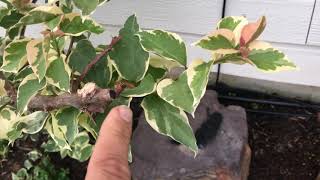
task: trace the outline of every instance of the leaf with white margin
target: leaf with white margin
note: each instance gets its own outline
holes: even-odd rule
[[[8,72],[16,73],[26,64],[27,60],[27,52],[26,48],[27,44],[30,40],[31,39],[23,39],[19,40],[15,40],[8,44],[5,49],[4,51],[3,58],[3,63],[1,68],[3,71]]]
[[[46,81],[44,80],[43,80],[39,82],[38,78],[33,74],[29,74],[31,75],[26,76],[20,84],[18,89],[17,98],[17,109],[19,114],[20,114],[24,113],[27,109],[27,106],[30,100],[37,94],[39,90],[43,89],[46,85]]]
[[[55,18],[63,13],[59,7],[55,6],[39,6],[35,8],[34,8],[23,17],[20,20],[17,24],[12,27],[11,27],[9,31],[14,29],[15,28],[25,25],[28,25],[42,23],[47,22]]]
[[[229,16],[222,19],[218,22],[217,29],[228,29],[232,31],[235,35],[235,44],[238,45],[240,40],[242,28],[246,25],[248,24],[248,20],[245,17],[241,16]]]
[[[81,111],[73,107],[69,107],[60,110],[54,115],[55,117],[58,121],[58,125],[61,131],[69,144],[71,144],[78,134],[79,133],[78,126],[78,117]]]
[[[150,61],[149,59],[150,66],[152,66],[156,68],[160,68],[165,69],[169,71],[173,68],[179,67],[183,67],[178,62],[169,60],[166,59],[157,55],[152,55],[151,53],[150,57]]]
[[[14,124],[17,122],[16,115],[12,110],[8,108],[4,108],[0,113],[0,140],[7,139],[8,139],[7,133],[11,131]]]
[[[187,116],[182,110],[171,105],[156,95],[152,94],[145,97],[142,102],[141,105],[144,110],[146,120],[153,129],[159,133],[163,135],[168,136],[192,150],[197,155],[198,149],[195,137],[191,127],[190,127]]]
[[[277,71],[288,70],[292,70],[296,69],[296,68],[295,64],[290,61],[285,54],[278,50],[276,49],[270,48],[268,49],[263,49],[265,50],[259,49],[253,49],[249,54],[248,59],[252,61],[255,66],[259,69],[263,71],[269,71],[267,72]]]
[[[81,17],[81,15],[77,13],[68,13],[70,14],[65,14],[64,18],[60,24],[60,30],[66,34],[66,35],[75,36],[79,36],[85,32],[91,32],[97,34],[104,32],[104,28],[89,17]]]
[[[235,36],[233,32],[231,30],[227,29],[218,29],[212,33],[202,38],[197,42],[193,43],[196,45],[204,49],[210,50],[220,54],[229,54],[238,52],[235,45]]]
[[[81,10],[83,15],[89,15],[96,9],[99,4],[99,0],[73,0],[75,6]]]
[[[146,50],[156,54],[165,58],[169,60],[177,61],[179,63],[184,66],[186,66],[187,60],[186,48],[185,44],[179,35],[177,34],[161,30],[154,30],[150,31],[145,31],[139,32],[140,38],[141,36],[141,43]]]
[[[194,105],[194,100],[193,95],[189,87],[188,82],[187,72],[186,71],[181,74],[179,78],[175,81],[171,79],[165,79],[159,82],[157,88],[157,93],[159,96],[170,104],[174,106],[192,114],[193,114],[195,110]]]
[[[92,119],[91,118],[87,113],[81,113],[78,118],[79,122],[79,126],[80,126],[86,130],[88,132],[95,138],[93,139],[97,139],[98,135],[98,132],[99,130],[96,122]]]
[[[149,62],[149,52],[145,51],[140,42],[140,38],[137,34],[140,29],[135,15],[131,15],[127,20],[124,26],[120,31],[121,40],[117,43],[109,54],[112,63],[119,74],[122,78],[131,81],[137,82],[143,79],[148,68]]]
[[[45,77],[46,71],[47,66],[43,48],[43,41],[40,39],[34,39],[30,41],[29,41],[26,47],[27,53],[27,58],[30,65],[35,75],[38,77],[39,81],[40,81]]]
[[[69,154],[72,158],[79,160],[81,162],[83,162],[89,159],[92,153],[93,147],[89,142],[90,139],[88,134],[86,133],[88,132],[82,131],[84,132],[80,132],[75,138],[72,144],[71,145],[72,150],[71,151]]]
[[[49,62],[46,74],[46,79],[48,83],[55,86],[59,88],[60,90],[69,92],[70,90],[70,82],[71,70],[64,60],[64,59],[60,57],[61,58],[55,57],[51,57],[53,58],[49,59]]]
[[[54,116],[53,114],[50,119],[49,118],[46,124],[45,123],[45,128],[50,136],[56,144],[60,149],[61,150],[65,149],[67,150],[71,150],[71,148],[64,136],[63,131],[62,133],[60,127],[59,129],[58,121]]]
[[[37,111],[25,116],[18,117],[18,123],[22,125],[23,128],[21,129],[23,133],[30,134],[35,134],[39,132],[39,131],[43,129],[45,123],[48,115],[48,113],[40,111]]]
[[[193,106],[196,108],[200,102],[201,98],[204,96],[208,82],[211,68],[213,63],[212,61],[206,62],[205,62],[201,60],[196,60],[192,62],[192,63],[188,68],[186,72],[187,73],[188,83],[189,86],[194,98]]]
[[[138,86],[130,89],[126,89],[120,94],[121,96],[130,97],[143,97],[152,93],[156,90],[156,83],[154,79],[151,75],[146,75],[143,80],[142,80]]]

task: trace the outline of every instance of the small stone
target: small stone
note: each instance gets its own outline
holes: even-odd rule
[[[194,132],[200,129],[207,132],[198,132],[198,138],[206,138],[203,144],[200,144],[200,149],[198,154],[195,158],[191,151],[178,143],[174,143],[167,137],[159,134],[150,127],[145,120],[143,114],[140,118],[139,123],[133,135],[132,144],[133,161],[131,168],[133,179],[144,180],[154,179],[169,180],[175,179],[188,180],[198,179],[203,180],[229,180],[246,179],[248,175],[251,156],[251,151],[248,145],[248,137],[246,115],[245,110],[238,106],[231,106],[225,107],[218,102],[216,91],[207,91],[195,113],[195,118],[189,117],[190,124]],[[220,114],[222,119],[221,124],[218,123],[216,118],[220,118],[217,114]],[[215,119],[207,119],[212,117]],[[210,115],[215,114],[215,117]]]

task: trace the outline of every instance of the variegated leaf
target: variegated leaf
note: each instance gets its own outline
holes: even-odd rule
[[[81,114],[80,114],[78,118],[79,120],[79,126],[80,126],[86,130],[88,132],[96,139],[97,139],[99,130],[97,123],[92,119],[90,117],[87,113],[83,113]]]
[[[16,28],[24,25],[28,25],[42,23],[50,21],[63,13],[59,7],[55,6],[39,6],[35,8],[34,8],[23,17],[20,20],[15,26],[11,27],[9,31],[10,31]]]
[[[177,61],[179,63],[184,66],[186,66],[187,60],[186,48],[185,44],[179,35],[169,32],[161,30],[154,30],[150,31],[143,31],[139,33],[139,34],[141,38],[141,43],[146,50],[156,54],[165,58],[169,60]]]
[[[152,93],[156,90],[156,83],[154,79],[151,75],[146,75],[144,78],[137,87],[129,89],[125,89],[121,94],[121,96],[130,97],[143,97]]]
[[[195,110],[194,105],[194,100],[193,95],[189,87],[188,82],[187,72],[185,72],[181,74],[179,78],[175,81],[171,79],[165,79],[159,82],[158,86],[157,87],[157,92],[159,96],[170,104],[174,106],[192,114]]]
[[[64,18],[60,24],[60,30],[66,34],[66,35],[75,36],[79,36],[85,32],[91,32],[97,34],[104,32],[104,31],[103,27],[95,22],[95,21],[88,17],[81,17],[81,15],[77,13],[69,13],[64,16]]]
[[[9,72],[16,73],[26,64],[27,60],[27,53],[26,49],[27,43],[31,40],[29,39],[23,39],[19,40],[15,40],[8,44],[5,49],[4,51],[3,58],[3,63],[1,69],[6,72]]]
[[[150,55],[150,62],[149,60],[150,66],[152,66],[156,68],[166,69],[166,70],[170,71],[172,68],[181,67],[181,63],[180,65],[178,62],[165,59],[165,58],[155,55]]]
[[[266,26],[266,20],[265,16],[262,16],[258,21],[254,23],[250,23],[244,26],[241,33],[240,45],[243,46],[244,46],[257,39],[261,34],[264,30]]]
[[[92,13],[97,7],[99,4],[99,0],[89,0],[91,1],[85,0],[73,0],[74,3],[76,7],[80,9],[81,10],[83,15],[88,15]]]
[[[0,115],[0,140],[7,140],[9,136],[6,134],[12,130],[13,126],[17,121],[16,115],[12,110],[8,108],[5,108],[1,110]]]
[[[295,69],[296,67],[287,57],[285,54],[278,50],[271,48],[267,48],[269,49],[253,49],[249,54],[248,59],[259,69],[265,71],[277,71],[282,70]]]
[[[51,57],[53,58],[49,59],[49,62],[46,74],[46,79],[48,83],[57,87],[61,90],[65,91],[69,91],[70,89],[70,81],[71,71],[69,67],[66,63],[63,58]]]
[[[20,84],[18,89],[17,98],[17,107],[19,114],[20,114],[24,113],[27,109],[27,106],[30,100],[36,95],[39,90],[43,89],[46,85],[46,81],[44,80],[43,80],[39,82],[38,78],[33,74],[31,74],[24,78],[23,80]]]
[[[78,117],[80,113],[80,110],[77,109],[72,107],[68,107],[70,108],[65,108],[60,110],[54,115],[58,122],[59,129],[60,129],[66,139],[69,144],[71,144],[78,134],[79,133],[78,128]]]
[[[60,149],[61,150],[65,149],[66,150],[71,150],[71,148],[69,144],[68,144],[66,139],[63,133],[59,127],[58,122],[58,121],[53,114],[50,119],[49,118],[45,125],[45,128],[52,139]]]
[[[22,128],[21,130],[23,133],[30,134],[35,134],[39,132],[43,128],[47,118],[48,113],[40,111],[37,111],[25,116],[18,117],[18,121],[20,124]]]
[[[242,28],[246,25],[248,24],[248,20],[245,17],[241,16],[229,16],[222,19],[218,22],[217,29],[227,29],[232,30],[235,36],[235,44],[238,45],[240,40]]]
[[[113,49],[109,54],[112,62],[115,68],[119,74],[122,78],[127,80],[136,82],[142,80],[148,68],[149,60],[149,53],[145,51],[140,43],[140,39],[137,34],[139,30],[139,26],[135,15],[131,15],[127,20],[124,26],[120,31],[121,40],[115,45]]]
[[[19,22],[19,21],[23,16],[24,15],[20,13],[16,10],[13,10],[13,9],[5,15],[0,22],[0,26],[6,29],[7,29],[13,26]]]
[[[235,36],[233,32],[231,30],[227,29],[219,29],[208,35],[209,36],[204,37],[194,44],[204,49],[210,50],[220,54],[229,54],[238,52],[237,48],[236,50],[235,40]]]
[[[71,146],[72,148],[71,152],[68,154],[70,154],[72,158],[79,160],[81,162],[83,162],[89,159],[92,153],[93,147],[89,142],[90,139],[88,133],[84,131],[80,133],[79,133],[75,139],[74,140]]]
[[[26,47],[27,53],[27,58],[30,65],[35,75],[38,77],[39,81],[40,81],[45,77],[46,71],[47,66],[43,48],[43,44],[42,40],[38,39],[34,39],[30,41],[29,41]]]
[[[193,105],[195,109],[197,109],[196,108],[200,102],[201,99],[204,95],[208,83],[210,71],[213,63],[212,61],[208,62],[205,62],[201,60],[196,60],[192,62],[192,63],[188,68],[186,72],[187,73],[188,83],[189,86],[194,99]]]
[[[181,110],[169,104],[156,95],[152,94],[145,97],[142,102],[141,105],[144,110],[146,120],[153,129],[159,133],[170,137],[176,141],[184,145],[190,149],[196,154],[198,152],[198,148],[196,143],[196,139],[190,126],[186,114]]]

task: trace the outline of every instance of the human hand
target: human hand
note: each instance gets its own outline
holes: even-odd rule
[[[114,108],[113,108],[106,118],[101,127],[99,136],[95,145],[88,167],[87,171],[86,180],[130,180],[131,176],[128,163],[128,156],[129,146],[132,130],[132,111],[126,106],[119,106]]]

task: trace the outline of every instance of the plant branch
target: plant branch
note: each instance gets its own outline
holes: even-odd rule
[[[70,106],[90,112],[104,112],[106,107],[115,97],[115,91],[108,89],[102,89],[98,87],[93,83],[88,83],[80,90],[76,93],[71,94],[67,93],[56,96],[48,96],[38,95],[31,99],[28,105],[28,110],[36,110],[49,111],[54,109],[58,109]]]
[[[105,49],[99,54],[86,66],[78,80],[79,83],[82,82],[89,71],[101,58],[109,53],[112,49],[114,45],[120,41],[121,37],[119,36],[115,36],[117,37],[113,37],[110,44],[108,45],[106,49]]]

